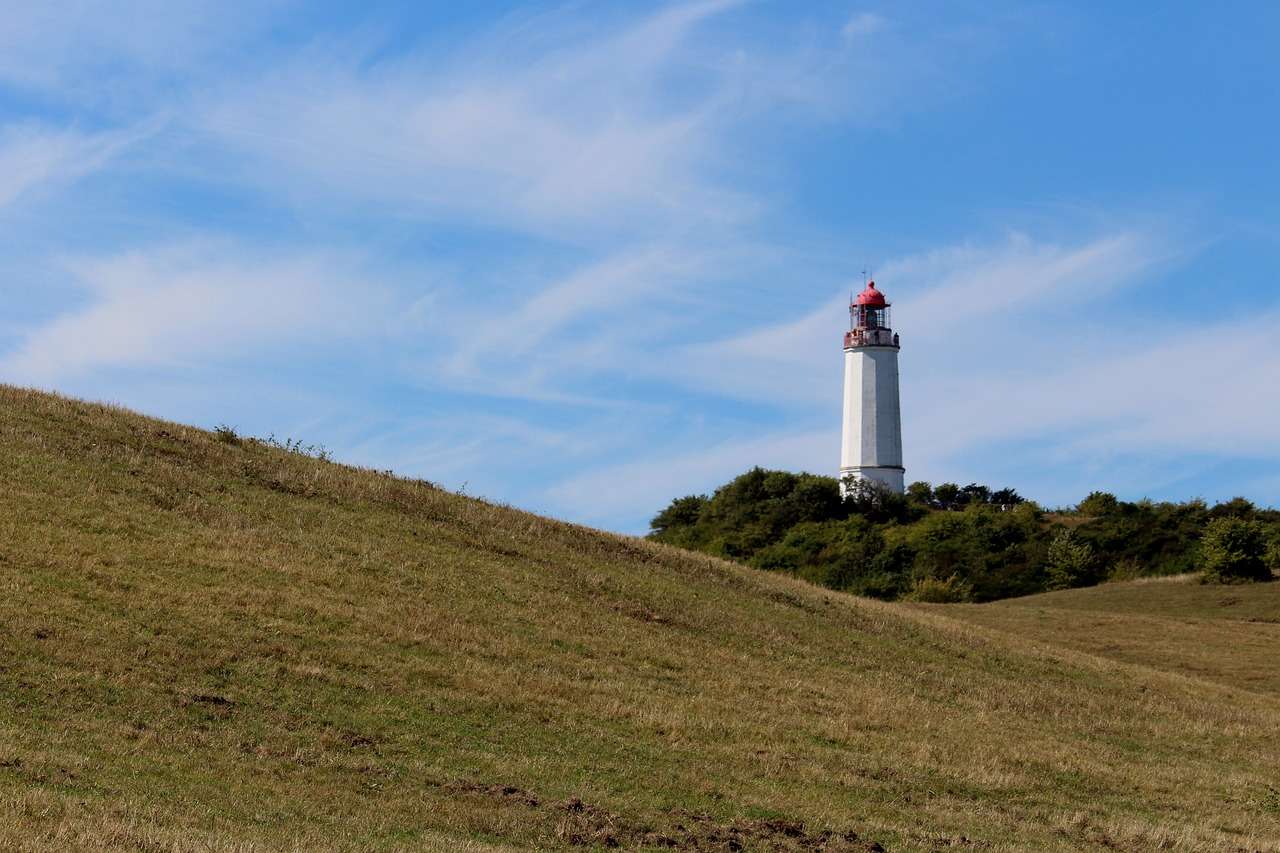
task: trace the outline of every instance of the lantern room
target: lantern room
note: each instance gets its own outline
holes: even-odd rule
[[[882,291],[878,290],[874,281],[867,283],[865,288],[850,304],[851,330],[845,335],[845,347],[878,346],[898,347],[898,336],[891,331],[890,304]]]

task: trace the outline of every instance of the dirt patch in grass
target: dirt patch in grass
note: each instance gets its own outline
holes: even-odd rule
[[[443,786],[452,792],[495,800],[507,805],[542,812],[553,826],[556,839],[561,843],[573,846],[619,848],[651,847],[678,850],[736,851],[756,850],[867,853],[886,850],[881,844],[861,837],[853,830],[811,829],[803,822],[781,818],[740,819],[729,822],[718,821],[710,815],[679,809],[668,812],[668,825],[659,828],[634,821],[574,797],[560,801],[551,801],[516,786],[479,783],[457,779]]]

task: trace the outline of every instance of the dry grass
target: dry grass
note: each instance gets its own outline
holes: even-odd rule
[[[1280,583],[1245,585],[1205,585],[1192,575],[1149,579],[1056,592],[982,605],[950,608],[948,615],[1058,646],[1240,689],[1280,697],[1280,665],[1276,665],[1280,641]]]
[[[594,846],[860,850],[985,849],[1280,850],[1280,699],[1274,694],[1028,640],[966,621],[969,611],[874,604],[662,546],[573,526],[451,495],[431,487],[64,399],[0,387],[0,847],[40,850],[491,849]]]

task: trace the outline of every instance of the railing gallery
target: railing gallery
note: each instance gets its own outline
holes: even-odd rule
[[[854,329],[846,332],[844,344],[846,348],[868,346],[886,346],[899,347],[899,336],[888,329]]]

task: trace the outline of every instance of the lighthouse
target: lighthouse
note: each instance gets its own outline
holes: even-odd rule
[[[856,480],[870,481],[898,494],[904,493],[898,358],[899,339],[890,326],[890,304],[872,280],[850,304],[850,330],[844,335],[844,356],[845,366],[843,424],[840,476],[842,495]]]

